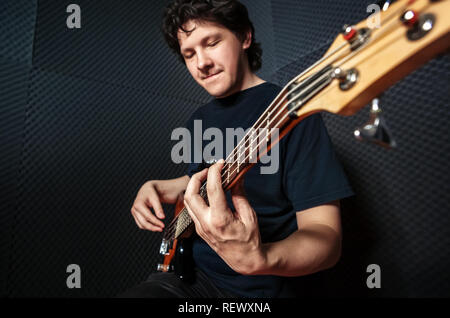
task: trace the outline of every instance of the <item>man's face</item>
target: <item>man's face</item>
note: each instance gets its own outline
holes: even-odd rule
[[[244,78],[245,72],[249,72],[249,69],[244,67],[246,59],[245,49],[249,48],[251,39],[242,42],[228,29],[218,24],[204,21],[198,22],[199,21],[190,20],[182,27],[187,30],[195,29],[187,34],[179,29],[178,37],[181,53],[186,63],[187,68],[195,80],[211,95],[218,98],[225,97],[241,90],[240,86]]]

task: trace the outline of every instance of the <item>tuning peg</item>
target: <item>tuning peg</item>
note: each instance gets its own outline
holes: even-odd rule
[[[365,124],[359,127],[354,131],[354,135],[357,140],[362,141],[367,141],[372,142],[387,148],[396,148],[396,143],[392,136],[384,118],[382,114],[382,110],[379,106],[379,99],[377,98],[372,100],[369,121]]]
[[[359,72],[354,68],[348,70],[344,70],[338,67],[336,67],[331,74],[331,77],[335,79],[339,80],[339,85],[342,91],[343,90],[347,90],[354,86],[357,81],[359,76]]]
[[[354,39],[355,35],[357,35],[357,31],[356,30],[353,26],[346,24],[342,27],[341,31],[342,35],[343,35],[344,39],[350,42]]]
[[[408,10],[404,12],[400,18],[401,22],[408,27],[413,27],[416,23],[418,20],[418,14],[416,11],[412,10]]]
[[[379,0],[381,1],[377,1],[376,3],[382,10],[383,11],[387,11],[391,4],[397,1],[398,0]]]

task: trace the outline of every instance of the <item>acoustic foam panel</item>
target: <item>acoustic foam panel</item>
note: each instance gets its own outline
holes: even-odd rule
[[[11,256],[11,246],[14,229],[14,214],[17,195],[17,174],[19,170],[22,147],[22,138],[24,127],[24,117],[27,98],[29,67],[21,63],[0,57],[0,233],[0,295],[6,295],[6,286],[9,267],[9,263]]]
[[[267,81],[271,81],[275,70],[275,53],[273,33],[271,0],[261,0],[257,1],[251,0],[241,1],[247,8],[249,13],[249,17],[253,24],[255,29],[255,40],[260,43],[263,51],[262,59],[263,61],[261,69],[257,73],[260,77]]]
[[[65,9],[72,1],[61,1],[39,0],[34,57],[35,66],[69,75],[146,90],[150,90],[196,102],[206,102],[209,98],[206,92],[196,84],[187,71],[184,65],[177,61],[175,55],[171,53],[164,42],[160,29],[164,1],[150,1],[141,0],[132,2],[116,0],[106,0],[94,1],[82,0],[77,2],[81,10],[81,29],[69,29],[66,25],[66,20],[69,15]],[[185,89],[181,92],[179,88],[181,82]]]
[[[30,98],[27,108],[21,173],[19,177],[19,191],[10,279],[11,296],[92,296],[113,295],[122,289],[145,278],[155,265],[159,241],[158,234],[140,231],[135,224],[130,212],[137,190],[147,180],[163,178],[177,172],[173,177],[181,175],[184,167],[174,165],[170,158],[170,135],[173,128],[183,125],[195,105],[151,92],[120,87],[34,69],[32,74],[29,94]],[[66,267],[72,263],[80,265],[83,276],[83,288],[69,290],[66,286]],[[178,118],[167,118],[166,113],[178,113]]]
[[[8,0],[4,0],[0,2],[0,31],[0,55],[28,65],[32,65],[32,53],[36,14],[36,1],[31,0],[20,0],[14,1]]]

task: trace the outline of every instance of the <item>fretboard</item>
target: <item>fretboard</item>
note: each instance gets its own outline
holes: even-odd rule
[[[227,157],[224,165],[222,169],[222,185],[223,189],[229,189],[231,185],[256,163],[257,163],[261,156],[265,154],[278,142],[281,137],[279,132],[289,123],[293,121],[288,115],[289,110],[285,107],[286,99],[286,94],[282,91],[255,123],[246,133]],[[174,219],[170,225],[175,228],[169,230],[165,236],[166,239],[177,238],[183,234],[193,222],[185,206]],[[206,180],[202,185],[199,193],[208,205],[206,187]]]

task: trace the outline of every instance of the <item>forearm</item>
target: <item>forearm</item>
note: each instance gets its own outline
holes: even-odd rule
[[[255,264],[256,269],[253,274],[258,275],[299,276],[311,274],[334,266],[339,259],[341,250],[341,237],[335,230],[326,225],[318,224],[314,224],[293,233],[285,239],[277,242],[263,244],[264,258],[260,264]]]
[[[177,197],[181,192],[185,190],[190,179],[187,175],[181,177],[172,179],[164,180],[154,180],[154,184],[159,195],[167,202],[175,201]],[[171,202],[174,203],[176,202]]]

